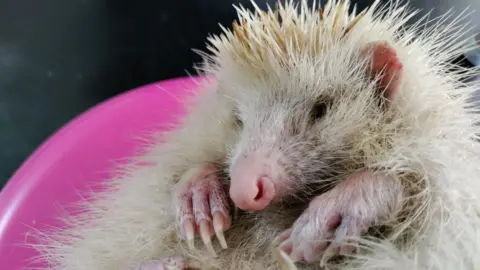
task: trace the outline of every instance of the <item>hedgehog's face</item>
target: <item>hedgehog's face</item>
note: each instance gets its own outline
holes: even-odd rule
[[[236,91],[236,115],[240,129],[239,139],[231,154],[230,163],[230,174],[231,178],[230,195],[237,207],[246,210],[261,210],[273,203],[283,201],[288,198],[309,195],[309,192],[318,192],[318,188],[326,188],[338,181],[341,176],[351,170],[352,161],[356,152],[351,143],[365,131],[380,123],[385,107],[381,105],[382,97],[378,91],[378,84],[372,84],[370,80],[361,76],[346,78],[340,82],[330,79],[328,72],[323,83],[299,83],[297,88],[292,84],[288,86],[254,85]],[[388,94],[396,91],[396,86],[382,93]],[[306,78],[307,81],[318,82],[315,78]],[[300,74],[291,81],[299,81]]]
[[[349,137],[354,135],[359,126],[357,123],[372,115],[371,102],[367,97],[363,99],[356,99],[351,95],[341,95],[337,97],[324,95],[319,95],[313,98],[306,95],[288,95],[291,91],[277,92],[275,96],[270,95],[258,96],[253,100],[244,99],[240,101],[236,113],[240,130],[239,140],[232,153],[231,160],[231,196],[238,207],[248,210],[260,210],[272,203],[278,202],[291,197],[304,196],[318,188],[324,188],[332,183],[349,160],[350,149],[347,142]]]

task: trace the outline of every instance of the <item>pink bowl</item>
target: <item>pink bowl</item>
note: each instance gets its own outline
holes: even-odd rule
[[[87,111],[72,121],[47,140],[30,156],[13,176],[0,194],[0,270],[12,270],[46,266],[40,262],[31,263],[38,253],[27,245],[35,241],[30,236],[34,230],[43,230],[55,226],[59,226],[58,219],[62,206],[69,205],[81,199],[79,192],[88,190],[90,186],[110,176],[115,160],[128,158],[141,148],[143,141],[137,138],[148,136],[152,131],[161,129],[163,124],[172,124],[178,115],[183,113],[182,98],[196,87],[195,78],[179,78],[145,86],[117,96]]]

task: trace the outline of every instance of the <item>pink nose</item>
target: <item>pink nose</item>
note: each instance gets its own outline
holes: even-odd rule
[[[274,198],[275,194],[275,188],[273,183],[271,179],[265,176],[264,176],[257,179],[257,181],[251,181],[254,179],[237,179],[233,180],[230,189],[230,197],[237,207],[243,210],[248,211],[258,211],[262,210],[268,206]]]

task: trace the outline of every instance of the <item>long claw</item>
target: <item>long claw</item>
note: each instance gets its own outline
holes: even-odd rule
[[[218,212],[215,212],[213,215],[213,227],[218,240],[220,244],[223,249],[227,249],[228,247],[223,233],[224,229],[225,222],[224,218],[222,214]]]
[[[323,255],[320,264],[320,266],[323,267],[328,260],[339,253],[339,249],[338,246],[335,246],[331,244],[332,245],[328,246]]]
[[[274,246],[276,246],[280,244],[290,237],[290,235],[293,229],[289,229],[283,232],[274,239],[271,244]]]
[[[276,249],[276,251],[277,259],[282,270],[297,270],[297,268],[293,261],[290,258],[285,252],[280,249]]]
[[[337,230],[334,241],[335,244],[339,244],[343,242],[347,234],[347,227],[345,226],[340,226]]]
[[[292,262],[296,262],[302,260],[303,258],[303,251],[301,250],[293,250],[290,255],[289,257]]]
[[[217,255],[215,251],[211,242],[210,226],[209,221],[205,220],[202,220],[200,223],[200,234],[203,241],[207,249],[211,254],[214,258],[218,256]]]
[[[195,229],[194,224],[192,220],[186,220],[184,224],[184,231],[186,236],[187,242],[188,245],[190,249],[194,249],[194,235]]]
[[[281,250],[287,253],[291,253],[293,248],[293,244],[292,240],[287,240],[283,242],[279,247]]]

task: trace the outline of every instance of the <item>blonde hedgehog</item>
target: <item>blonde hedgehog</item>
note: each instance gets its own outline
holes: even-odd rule
[[[182,269],[220,269],[224,270],[263,269],[480,269],[480,148],[477,139],[479,118],[470,98],[480,83],[467,83],[461,79],[479,74],[478,68],[466,70],[450,63],[468,45],[461,33],[465,27],[458,19],[447,14],[428,27],[427,17],[412,25],[406,22],[417,13],[398,1],[382,6],[378,0],[358,15],[348,1],[331,0],[323,5],[287,2],[265,11],[257,7],[252,11],[236,6],[239,18],[230,30],[223,28],[223,35],[209,37],[208,53],[201,53],[205,61],[198,69],[205,79],[189,105],[189,112],[175,129],[162,133],[146,152],[125,167],[119,168],[122,175],[110,180],[108,188],[83,205],[87,212],[67,217],[66,229],[46,232],[38,248],[53,270]]]

